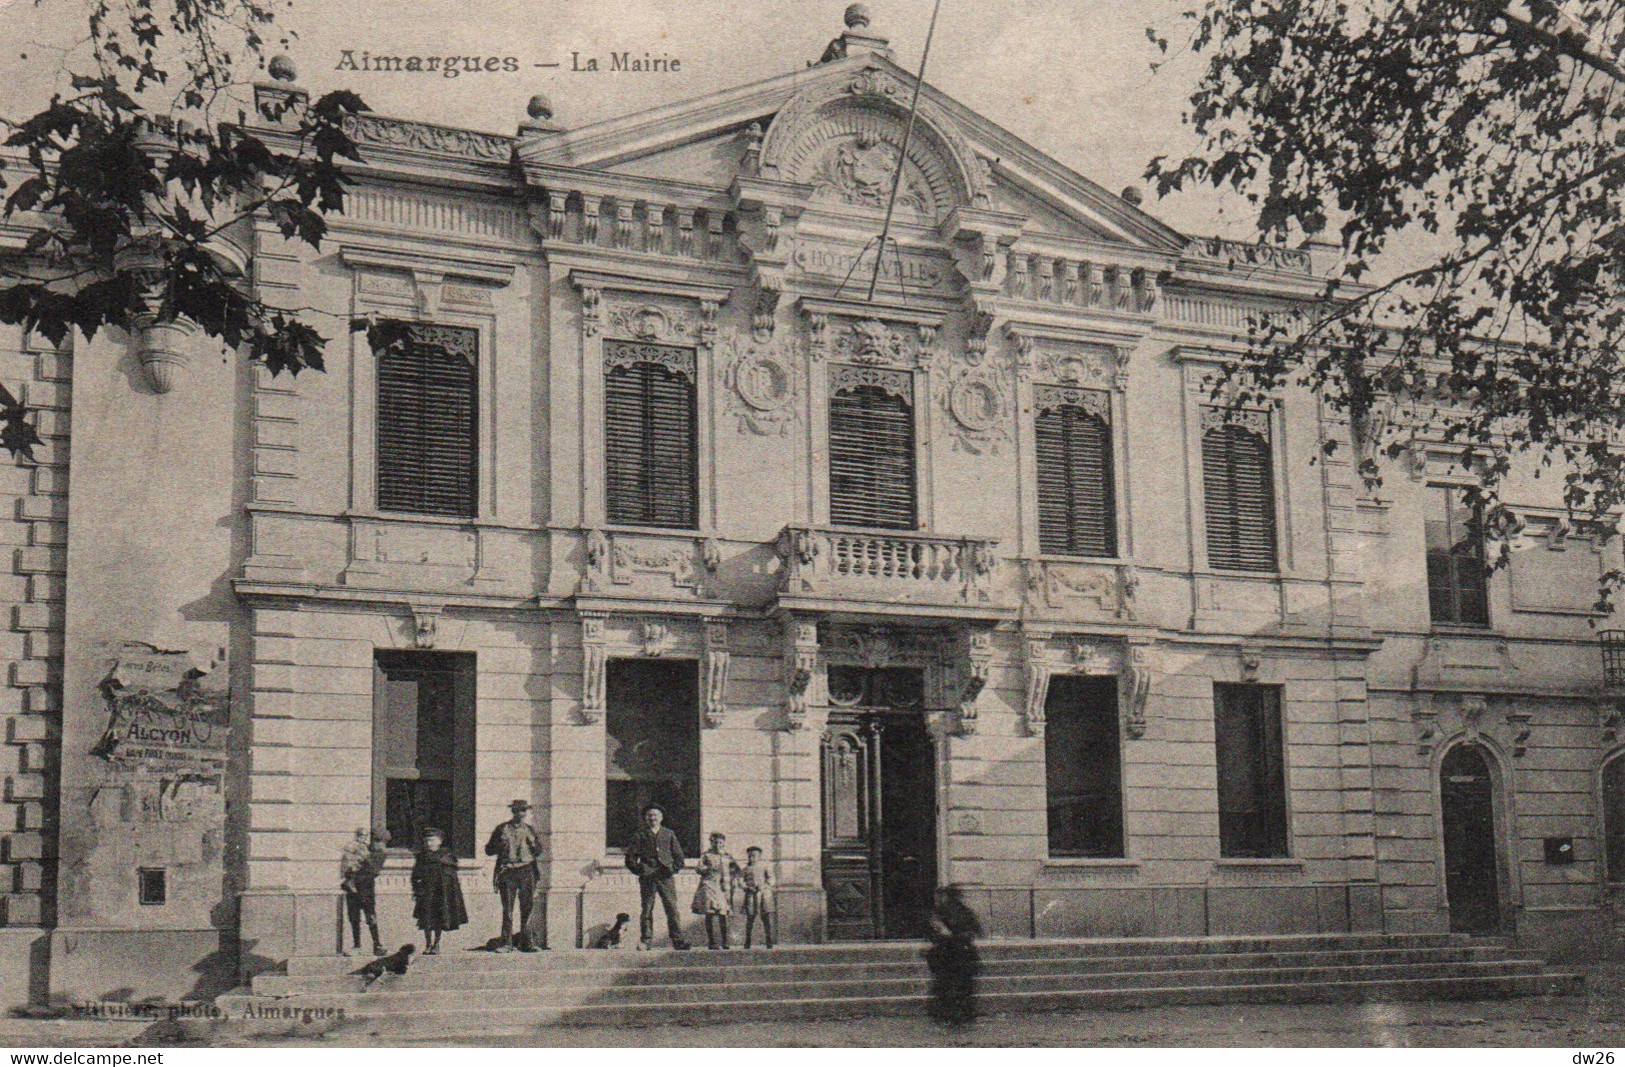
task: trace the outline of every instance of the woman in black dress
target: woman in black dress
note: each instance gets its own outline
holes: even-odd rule
[[[413,915],[425,937],[425,955],[438,954],[441,934],[444,930],[455,930],[467,922],[468,918],[457,876],[457,858],[443,847],[444,835],[438,828],[427,828],[424,833],[425,847],[417,854],[411,877],[411,884],[415,902]]]
[[[975,986],[981,965],[975,942],[983,933],[975,913],[965,904],[960,886],[950,885],[939,890],[937,905],[930,919],[931,946],[926,952],[926,959],[932,975],[932,1015],[952,1027],[968,1027],[976,1019]]]

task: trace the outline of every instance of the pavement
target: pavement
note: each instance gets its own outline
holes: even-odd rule
[[[1480,1001],[1378,1002],[1357,1004],[1186,1006],[985,1016],[970,1030],[950,1031],[926,1018],[836,1019],[808,1023],[748,1022],[702,1026],[610,1027],[555,1027],[485,1037],[476,1042],[463,1039],[399,1041],[384,1033],[348,1030],[312,1039],[238,1039],[220,1043],[244,1047],[395,1047],[404,1046],[579,1047],[1079,1047],[1509,1047],[1604,1048],[1625,1046],[1625,962],[1584,967],[1588,980],[1584,995]],[[122,1047],[189,1044],[172,1024],[79,1020],[0,1019],[0,1048]]]

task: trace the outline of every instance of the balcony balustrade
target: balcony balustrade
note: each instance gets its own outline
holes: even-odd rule
[[[779,598],[846,601],[943,607],[987,605],[993,598],[993,578],[997,564],[995,540],[961,537],[947,537],[911,532],[788,526],[781,532],[776,547],[781,560]]]

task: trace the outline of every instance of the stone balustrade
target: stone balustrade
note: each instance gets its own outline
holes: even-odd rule
[[[779,597],[913,603],[942,606],[985,603],[992,598],[992,575],[997,565],[994,540],[944,536],[902,531],[872,531],[789,525],[780,534],[776,548],[781,560]]]
[[[538,227],[548,240],[677,258],[735,264],[742,261],[742,250],[738,242],[738,221],[735,213],[717,205],[700,206],[690,203],[665,203],[627,192],[605,193],[550,185],[545,192],[545,211],[539,211]]]
[[[1155,271],[1125,265],[1070,259],[1013,248],[1008,253],[1004,290],[1006,296],[1028,301],[1070,307],[1147,313],[1157,309],[1161,286]]]

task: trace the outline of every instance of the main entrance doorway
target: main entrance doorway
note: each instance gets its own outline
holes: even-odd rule
[[[1464,744],[1454,747],[1446,756],[1441,767],[1441,793],[1447,894],[1452,932],[1493,933],[1500,929],[1499,886],[1495,841],[1493,781],[1483,752],[1476,746]]]
[[[924,723],[922,676],[918,669],[829,668],[830,709],[822,757],[823,868],[828,934],[832,940],[924,937],[936,887],[936,805],[935,750]]]

